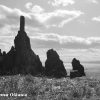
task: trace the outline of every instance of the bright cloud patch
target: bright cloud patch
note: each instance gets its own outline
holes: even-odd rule
[[[74,17],[79,16],[82,14],[80,11],[75,11],[61,10],[55,10],[54,12],[44,13],[39,14],[41,13],[37,14],[35,14],[36,18],[39,18],[37,19],[43,22],[47,21],[47,20],[52,18],[55,17],[62,17],[63,18],[67,16],[76,16]]]
[[[53,25],[49,25],[50,26],[54,25],[55,23],[55,26],[63,27],[66,23],[71,21],[76,18],[78,18],[82,13],[83,15],[83,12],[75,10],[69,11],[71,10],[65,10],[60,9],[56,10],[52,12],[43,12],[39,13],[41,12],[37,13],[38,12],[31,14],[34,16],[35,16],[36,19],[41,23],[46,23],[48,26],[48,21],[49,22],[52,24]],[[57,18],[55,19],[60,18],[62,18],[61,22],[59,19],[57,22],[57,23],[59,23],[57,26],[55,21],[54,23],[51,23],[50,21],[54,19]],[[37,9],[36,11],[38,11]],[[59,20],[60,22],[58,22]]]
[[[59,9],[61,8],[51,11],[49,11],[49,12],[45,10],[45,9],[38,5],[33,5],[33,4],[29,2],[29,3],[26,4],[26,8],[30,11],[30,15],[35,17],[39,22],[44,24],[48,27],[52,26],[55,27],[62,27],[67,23],[77,18],[81,15],[84,14],[84,13],[79,10],[73,10]],[[74,1],[68,0],[60,0],[62,1],[58,0],[60,2],[64,1],[63,2],[63,4],[69,3],[70,1],[70,3],[73,2],[74,4]],[[55,2],[57,2],[56,0]]]
[[[32,2],[28,2],[28,4],[27,2],[25,6],[27,9],[31,9],[32,5],[33,5]]]
[[[14,16],[18,15],[16,16],[24,15],[25,17],[29,17],[29,18],[31,17],[27,15],[27,14],[16,8],[12,9],[3,5],[0,5],[0,14],[3,16],[8,14],[8,16],[12,15],[12,16],[16,15]]]
[[[68,15],[72,15],[67,19],[66,17],[58,26],[58,27],[62,27],[67,23],[77,18],[81,15],[83,14],[85,14],[80,11],[70,11]]]
[[[99,17],[95,17],[91,20],[96,21],[100,22],[100,15]]]
[[[45,10],[40,7],[41,6],[35,5],[32,9],[33,14],[34,13],[38,13],[36,12],[40,13],[44,11]]]
[[[70,4],[71,5],[75,3],[75,1],[73,0],[53,0],[52,2],[52,0],[48,2],[51,4],[53,5],[51,6],[61,6],[59,5],[64,6],[68,6]]]
[[[44,9],[38,5],[37,5],[32,6],[34,5],[30,2],[27,2],[29,3],[26,3],[25,7],[30,11],[34,13],[40,13],[44,11]]]

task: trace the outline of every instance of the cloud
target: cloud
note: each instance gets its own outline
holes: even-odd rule
[[[15,8],[14,9],[7,7],[3,5],[0,5],[0,19],[1,27],[2,27],[6,25],[10,25],[17,24],[19,19],[20,14],[21,15],[23,15],[27,18],[31,18],[30,17],[27,13],[23,12],[19,9]]]
[[[52,4],[52,6],[55,6],[53,7],[58,6],[68,6],[69,4],[72,5],[76,2],[73,0],[52,0],[47,3]]]
[[[13,43],[14,37],[12,36],[0,36],[0,49],[3,51],[9,51],[12,45],[14,45],[14,41]]]
[[[74,49],[72,50],[77,49],[89,49],[93,48],[96,49],[100,49],[100,37],[91,37],[85,38],[74,36],[68,36],[64,35],[64,36],[56,34],[57,33],[38,33],[33,36],[30,36],[31,43],[31,47],[34,49],[35,47],[35,49],[40,48],[52,48],[59,49],[63,48],[68,49]],[[4,50],[8,51],[13,44],[14,38],[14,36],[0,36],[0,46],[2,50]]]
[[[35,31],[43,27],[45,26],[39,22],[35,17],[36,16],[34,16],[29,13],[27,13],[21,10],[16,8],[12,8],[2,5],[0,5],[0,26],[1,34],[0,35],[10,35],[18,30],[19,26],[19,17],[20,15],[24,15],[26,19],[26,23],[28,28],[26,29],[31,30],[35,29]]]
[[[91,3],[98,4],[98,0],[87,0]]]
[[[63,36],[53,33],[45,34],[41,33],[43,34],[39,34],[39,35],[35,37],[36,36],[30,38],[33,38],[47,41],[51,40],[49,41],[55,41],[61,43],[59,44],[70,43],[75,43],[73,42],[78,43],[82,43],[88,45],[89,45],[93,42],[92,41],[100,40],[99,38],[87,38],[87,39],[79,37],[73,36]]]
[[[29,10],[30,10],[33,4],[31,3],[33,2],[29,2],[25,4],[25,7]]]
[[[47,28],[51,26],[58,27],[63,27],[66,23],[71,21],[76,18],[77,18],[84,13],[78,10],[70,10],[62,9],[58,9],[51,11],[47,12],[44,8],[38,5],[33,5],[33,4],[29,2],[29,3],[26,4],[26,8],[30,11],[30,16],[34,16],[36,19],[37,20],[41,23],[45,25]],[[64,5],[66,1],[67,2],[71,2],[71,0],[67,0],[69,1],[65,0],[65,1],[62,0],[59,2],[63,1]],[[60,19],[59,18],[62,20],[57,20],[58,26],[56,23],[56,19]],[[54,23],[53,22],[52,24],[53,20],[55,20]]]
[[[71,5],[77,4],[77,2],[83,2],[79,0],[80,1],[74,0],[49,0],[48,4],[50,4],[54,7],[61,7],[62,6],[63,7]],[[98,4],[98,0],[83,0],[89,3]]]
[[[67,23],[77,18],[81,15],[83,14],[85,14],[80,11],[71,11],[73,12],[68,14],[70,15],[71,13],[71,17],[68,18],[62,21],[58,26],[58,27],[62,27]]]
[[[33,3],[29,2],[27,3],[26,3],[25,7],[30,11],[34,13],[40,13],[44,11],[44,9],[38,5],[34,5],[33,7]]]
[[[5,17],[10,17],[12,15],[13,16],[17,16],[24,15],[26,17],[30,18],[30,17],[27,13],[23,12],[19,9],[16,8],[12,9],[6,6],[2,5],[0,5],[0,13],[3,17],[4,16],[6,15],[4,14],[9,15]]]
[[[0,36],[5,35],[7,36],[8,34],[8,36],[11,35],[11,26],[10,25],[6,25],[0,29],[1,33]]]
[[[69,36],[64,36],[53,33],[44,33],[46,34],[41,33],[36,36],[32,36],[30,37],[32,42],[30,43],[32,43],[32,47],[35,48],[66,48],[70,49],[68,48],[73,49],[80,49],[95,48],[100,48],[100,38],[96,37],[82,38],[83,37]]]
[[[61,22],[59,22],[60,24],[61,25],[56,25],[54,26],[58,26],[63,27],[66,23],[71,21],[74,20],[74,19],[79,17],[79,16],[83,14],[83,12],[75,10],[71,10],[73,11],[69,10],[59,9],[52,12],[48,12],[38,13],[33,13],[33,14],[37,20],[41,23],[44,23],[48,26],[49,23],[50,24],[50,22],[52,25],[49,25],[50,26],[54,25],[55,23],[57,22],[52,23],[51,22],[52,22],[52,20],[56,18],[57,19],[58,18],[62,18]],[[58,20],[57,23],[59,21],[61,20]]]
[[[35,13],[41,13],[45,10],[44,9],[37,5],[36,5],[32,8],[32,12]]]
[[[100,22],[100,16],[99,17],[95,17],[91,19],[94,21]]]

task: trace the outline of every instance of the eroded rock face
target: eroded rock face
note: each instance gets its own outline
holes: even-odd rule
[[[83,65],[80,64],[80,61],[75,58],[72,60],[72,66],[73,68],[71,72],[70,73],[70,77],[72,78],[85,76],[84,68]]]
[[[38,56],[33,52],[31,48],[30,41],[29,37],[28,37],[26,32],[25,31],[24,25],[25,27],[25,22],[24,22],[25,20],[23,16],[21,16],[20,21],[20,30],[18,32],[17,36],[16,36],[14,41],[16,53],[15,56],[15,70],[17,70],[17,73],[26,74],[31,73],[29,74],[36,75],[42,72],[43,69],[42,64],[39,58],[39,56]]]
[[[0,75],[8,75],[13,74],[14,63],[15,57],[15,48],[12,46],[10,50],[7,54],[3,52],[3,53],[0,57],[1,61],[0,62]]]
[[[0,75],[8,75],[23,74],[25,75],[26,74],[36,75],[41,74],[43,73],[44,69],[42,66],[42,64],[40,60],[39,56],[34,53],[31,48],[30,41],[29,37],[28,37],[26,32],[25,31],[25,20],[24,16],[21,16],[20,19],[20,30],[19,30],[17,35],[14,40],[14,47],[13,45],[8,53],[4,52],[2,54],[0,49]]]
[[[47,59],[45,63],[45,74],[46,76],[58,78],[65,77],[67,74],[66,70],[63,64],[62,60],[60,60],[59,56],[56,51],[55,51],[52,49],[51,49],[47,51]]]

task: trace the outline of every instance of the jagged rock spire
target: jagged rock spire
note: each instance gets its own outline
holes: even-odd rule
[[[14,67],[15,65],[14,73],[23,74],[29,74],[36,75],[42,73],[43,68],[42,65],[42,64],[38,55],[35,54],[33,50],[32,52],[30,41],[30,39],[25,31],[25,18],[24,16],[20,16],[20,28],[17,35],[14,40],[15,48],[15,52],[16,50],[15,55],[15,63]]]
[[[67,76],[67,72],[64,66],[63,62],[60,58],[58,54],[55,50],[51,49],[50,48],[47,52],[47,59],[45,63],[45,74],[46,76],[58,78],[65,77]]]
[[[20,16],[20,31],[25,31],[25,17],[24,16]]]

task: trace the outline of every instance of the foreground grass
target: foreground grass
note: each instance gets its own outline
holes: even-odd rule
[[[0,94],[8,94],[12,93],[23,94],[27,94],[27,96],[0,96],[0,100],[100,100],[100,81],[95,79],[93,79],[86,77],[71,79],[67,78],[57,79],[52,78],[52,79],[44,77],[34,77],[30,75],[24,76],[17,75],[15,76],[10,76],[0,77]]]

